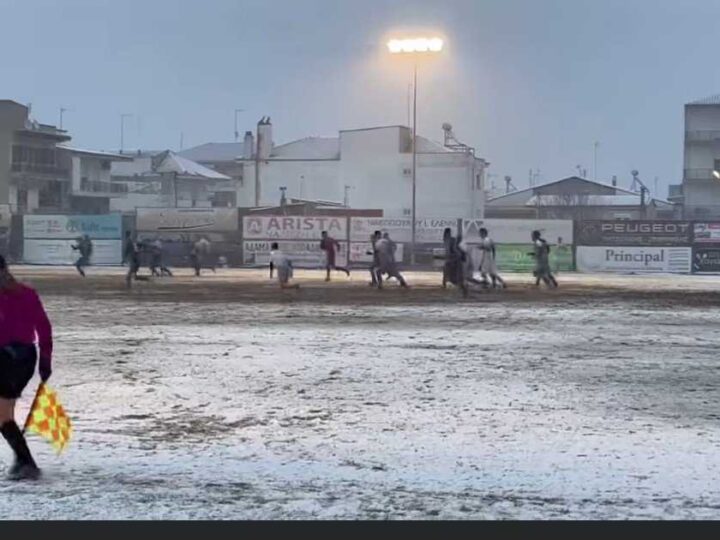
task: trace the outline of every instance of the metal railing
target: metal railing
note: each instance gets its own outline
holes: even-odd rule
[[[695,142],[708,142],[718,140],[720,140],[720,130],[690,130],[685,132],[685,140]]]
[[[54,164],[23,162],[13,162],[11,165],[11,172],[16,173],[32,174],[49,175],[65,177],[69,177],[69,170],[66,168],[60,167]]]
[[[715,169],[705,168],[700,169],[684,169],[684,180],[707,180],[716,179],[713,173]]]
[[[128,193],[128,186],[124,184],[120,183],[100,181],[93,181],[83,178],[80,183],[80,192],[98,194],[112,194],[123,195]]]

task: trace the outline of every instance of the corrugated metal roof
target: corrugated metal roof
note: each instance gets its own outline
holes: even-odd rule
[[[711,96],[691,102],[690,105],[720,105],[720,94],[716,94]]]
[[[588,195],[587,198],[582,198],[575,200],[571,198],[558,195],[537,195],[530,198],[525,204],[525,206],[572,206],[576,204],[579,206],[638,206],[642,203],[640,194],[624,195]],[[666,205],[673,206],[669,202],[651,198],[646,200],[648,204],[655,203],[662,206]]]

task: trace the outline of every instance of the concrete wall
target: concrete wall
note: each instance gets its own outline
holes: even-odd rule
[[[9,101],[0,101],[0,204],[7,204],[11,202],[10,197],[10,173],[12,157],[12,149],[15,130],[24,128],[24,124],[28,117],[28,110],[25,106]]]

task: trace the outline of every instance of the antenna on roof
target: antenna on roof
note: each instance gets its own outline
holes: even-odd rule
[[[504,179],[506,186],[506,194],[516,191],[517,191],[517,188],[513,185],[512,178],[511,176],[505,176]]]

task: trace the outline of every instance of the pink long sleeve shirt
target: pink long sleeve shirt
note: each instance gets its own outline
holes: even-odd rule
[[[39,348],[41,361],[49,367],[51,362],[53,346],[51,325],[41,301],[36,292],[31,288],[21,284],[17,284],[6,290],[0,290],[0,347],[15,343],[29,345],[35,343],[36,335]]]

